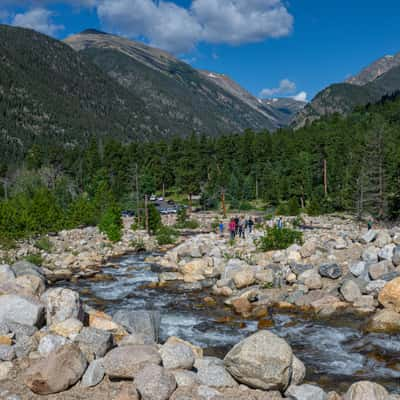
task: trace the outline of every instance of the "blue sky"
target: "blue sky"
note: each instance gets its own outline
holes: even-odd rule
[[[90,27],[120,34],[135,39],[139,39],[172,52],[195,67],[227,74],[255,95],[272,96],[303,96],[305,91],[309,100],[319,91],[331,83],[341,81],[383,55],[400,52],[400,5],[398,0],[383,0],[378,4],[371,0],[290,0],[77,0],[0,0],[0,22],[31,27],[58,38],[62,38]]]

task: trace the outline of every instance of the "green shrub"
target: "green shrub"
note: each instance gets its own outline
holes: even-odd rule
[[[73,201],[68,210],[67,215],[67,220],[66,224],[68,228],[72,228],[80,226],[93,226],[97,224],[98,220],[98,212],[93,201],[90,200],[85,194],[78,197]]]
[[[115,206],[109,206],[106,210],[101,217],[100,221],[99,226],[100,231],[106,234],[109,240],[113,242],[117,242],[121,240],[122,236],[122,223],[121,212],[119,208]]]
[[[288,201],[284,202],[280,202],[276,210],[276,214],[278,215],[291,216],[296,216],[300,214],[300,207],[297,199],[293,197]]]
[[[34,246],[40,250],[47,251],[45,252],[49,252],[51,251],[53,247],[53,243],[50,241],[48,237],[44,236],[43,236],[35,242]]]
[[[156,239],[159,245],[163,245],[174,244],[176,241],[179,234],[175,229],[165,226],[161,226],[163,227],[159,228],[156,234]]]
[[[25,257],[25,260],[35,265],[40,266],[43,264],[43,260],[40,254],[29,254],[29,255]]]
[[[154,234],[162,227],[162,223],[161,216],[159,212],[156,207],[152,204],[150,204],[148,208],[148,214],[149,228],[150,232]]]
[[[266,227],[265,235],[258,240],[257,243],[258,248],[262,251],[278,250],[285,249],[294,244],[302,244],[303,240],[303,236],[301,232],[294,230],[285,228],[280,229],[276,227],[272,228]]]

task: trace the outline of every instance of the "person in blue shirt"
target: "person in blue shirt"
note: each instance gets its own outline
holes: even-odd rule
[[[220,235],[223,236],[224,230],[224,225],[223,221],[220,221],[219,226]]]

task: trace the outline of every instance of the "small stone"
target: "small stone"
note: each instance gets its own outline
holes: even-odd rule
[[[378,232],[374,230],[369,230],[360,238],[360,242],[364,244],[367,244],[372,242],[376,239]]]
[[[8,361],[4,362],[0,362],[0,381],[8,379],[10,373],[13,367],[13,363]]]
[[[390,272],[391,262],[387,261],[381,261],[381,262],[374,264],[370,265],[369,268],[369,274],[372,280],[375,280],[380,279],[381,276],[389,273]]]
[[[255,282],[255,279],[254,272],[250,270],[244,270],[237,273],[233,276],[233,280],[237,288],[240,289],[247,287],[251,285]]]
[[[367,267],[365,262],[361,261],[359,262],[351,265],[350,270],[350,271],[355,277],[359,277],[365,274],[367,270]]]
[[[11,361],[15,359],[16,357],[16,355],[14,347],[9,345],[0,345],[0,361]]]
[[[319,270],[320,276],[332,279],[337,279],[342,276],[342,269],[339,265],[335,264],[325,264],[320,266]]]
[[[366,262],[367,263],[377,263],[378,261],[378,250],[376,247],[370,246],[363,251],[362,256],[362,260]]]
[[[323,390],[317,386],[312,385],[308,384],[297,386],[292,384],[285,393],[285,396],[291,399],[296,400],[327,400],[327,395]]]
[[[195,355],[190,347],[182,343],[167,343],[160,348],[160,353],[162,360],[163,366],[167,369],[190,369],[193,367],[195,360]]]
[[[354,302],[362,296],[360,289],[356,283],[352,280],[345,280],[340,289],[340,291],[345,301],[352,303]]]
[[[99,358],[103,357],[112,346],[113,340],[111,333],[104,331],[88,327],[84,327],[75,339],[79,346],[79,347],[89,361]]]

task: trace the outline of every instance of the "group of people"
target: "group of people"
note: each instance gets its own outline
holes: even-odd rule
[[[231,240],[233,240],[237,237],[241,238],[245,238],[246,231],[251,234],[254,224],[254,220],[250,217],[246,219],[243,215],[242,217],[236,217],[231,219],[228,226],[229,231]],[[224,223],[221,221],[219,225],[219,228],[221,236],[224,234]]]

